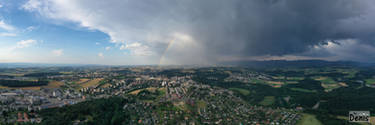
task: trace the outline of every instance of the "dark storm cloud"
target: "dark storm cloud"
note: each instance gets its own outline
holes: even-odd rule
[[[30,0],[34,1],[44,1],[46,7],[34,7],[32,3],[24,8],[31,10],[36,10],[50,18],[74,21],[86,27],[99,30],[108,34],[114,42],[143,41],[142,45],[149,45],[149,48],[159,54],[164,54],[169,41],[177,36],[190,39],[195,42],[188,42],[176,41],[175,45],[180,44],[179,48],[171,49],[167,58],[176,62],[193,63],[191,58],[202,60],[206,59],[210,62],[214,62],[223,57],[230,57],[235,56],[239,57],[268,56],[299,55],[316,57],[320,56],[324,57],[328,56],[341,55],[340,59],[350,58],[354,56],[343,56],[338,52],[356,52],[351,55],[366,55],[362,53],[371,51],[353,51],[354,48],[363,48],[363,46],[373,46],[375,38],[375,1],[371,0],[186,0],[172,1],[168,0],[120,1],[113,0],[92,2],[91,0],[73,1],[63,1],[57,2],[50,0]],[[348,39],[357,41],[352,45],[362,47],[340,47],[340,43]],[[328,40],[334,43],[336,49],[327,47]],[[323,47],[324,50],[312,49],[317,46]]]
[[[206,14],[198,13],[202,16],[197,18],[197,22],[202,21],[202,23],[197,25],[193,30],[194,35],[207,44],[208,49],[212,50],[216,53],[226,54],[261,55],[267,54],[272,55],[282,55],[303,52],[315,45],[322,44],[328,40],[336,40],[352,38],[356,38],[362,41],[370,41],[368,36],[359,35],[364,32],[359,29],[358,33],[348,30],[344,30],[343,21],[355,18],[360,18],[360,16],[366,15],[370,9],[367,7],[366,2],[361,1],[343,0],[315,0],[311,1],[299,0],[255,0],[251,1],[233,1],[229,4],[225,2],[221,3],[216,3],[218,7],[213,7],[212,10],[205,10],[198,11]],[[372,35],[375,31],[369,31]],[[192,20],[194,23],[196,20]]]

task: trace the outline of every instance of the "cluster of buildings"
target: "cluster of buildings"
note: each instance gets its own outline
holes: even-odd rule
[[[125,104],[123,108],[125,112],[128,112],[134,116],[129,123],[148,124],[164,124],[168,123],[177,124],[194,124],[198,123],[211,124],[272,124],[276,125],[281,124],[295,124],[300,118],[299,111],[287,109],[276,109],[260,106],[250,105],[240,98],[234,95],[232,91],[225,89],[197,83],[191,79],[191,76],[179,76],[181,77],[176,77],[160,79],[156,82],[142,82],[150,84],[147,87],[153,86],[153,88],[158,88],[166,91],[161,95],[155,92],[149,92],[154,95],[139,94],[133,98],[134,102],[133,103]],[[155,96],[159,97],[155,100],[142,100],[142,96]],[[146,87],[134,89],[129,89],[132,87],[126,87],[128,93],[133,91],[142,90],[148,90]],[[140,82],[134,81],[133,83],[121,84],[125,86],[137,86]]]
[[[136,123],[137,124],[164,124],[168,123],[175,124],[194,124],[198,123],[209,124],[272,124],[276,125],[283,124],[295,124],[300,118],[298,111],[293,109],[276,109],[248,104],[242,99],[234,95],[232,91],[221,88],[198,83],[192,80],[193,76],[191,75],[168,77],[151,72],[150,74],[144,73],[135,73],[128,75],[122,76],[115,72],[89,72],[87,73],[80,73],[73,75],[66,75],[48,76],[48,78],[55,80],[60,80],[64,82],[78,80],[83,77],[92,79],[97,78],[105,78],[106,83],[79,89],[75,89],[71,87],[54,89],[49,89],[43,88],[37,91],[32,90],[10,89],[0,89],[0,123],[28,122],[39,123],[42,119],[34,111],[74,104],[91,99],[111,97],[112,96],[120,96],[130,100],[134,100],[123,106],[123,110],[133,116],[128,124]],[[233,73],[225,80],[249,82],[253,79],[258,79],[267,80],[271,78],[266,75],[255,73]],[[141,94],[128,94],[140,90],[150,91],[152,92]],[[149,98],[142,98],[149,95],[153,100]],[[152,88],[157,91],[151,91]],[[210,79],[218,79],[214,77]]]
[[[47,89],[43,88],[40,90],[33,90],[11,89],[0,89],[0,122],[12,123],[17,121],[18,122],[38,122],[41,120],[38,120],[26,117],[28,113],[24,114],[21,121],[19,116],[14,113],[21,111],[29,112],[33,112],[44,109],[48,108],[61,107],[65,105],[71,105],[83,101],[81,93],[72,90],[52,89]]]
[[[240,81],[246,83],[251,83],[255,81],[253,80],[258,80],[267,81],[272,80],[272,77],[268,75],[255,72],[244,72],[240,73],[231,73],[230,76],[225,79],[227,81]]]

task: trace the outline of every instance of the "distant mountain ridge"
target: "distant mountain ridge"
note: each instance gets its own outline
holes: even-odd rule
[[[266,61],[249,61],[229,62],[225,62],[224,65],[230,65],[243,66],[257,68],[278,68],[297,67],[301,67],[299,68],[306,67],[319,67],[338,66],[360,66],[358,67],[367,66],[375,66],[375,63],[366,63],[351,61],[335,61],[315,60],[291,60],[293,61],[287,60],[268,60]]]

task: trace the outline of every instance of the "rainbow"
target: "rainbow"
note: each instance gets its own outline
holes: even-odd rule
[[[174,43],[176,40],[176,38],[173,39],[169,42],[167,47],[161,56],[159,62],[159,66],[163,64],[162,63],[165,59],[165,57],[168,51]]]

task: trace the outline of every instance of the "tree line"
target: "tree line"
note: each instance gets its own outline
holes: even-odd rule
[[[47,85],[48,83],[48,81],[28,81],[12,80],[0,80],[0,85],[10,87],[25,87],[40,86]]]

